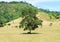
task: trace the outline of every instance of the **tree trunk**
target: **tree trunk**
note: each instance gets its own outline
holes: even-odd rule
[[[31,30],[29,30],[28,34],[31,34]]]
[[[30,33],[31,35],[31,31],[30,29]]]

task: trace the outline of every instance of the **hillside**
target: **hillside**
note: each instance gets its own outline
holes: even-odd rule
[[[55,11],[51,11],[42,9],[38,9],[38,8],[33,6],[33,5],[26,2],[21,2],[23,1],[19,2],[13,2],[15,1],[11,2],[0,2],[0,27],[4,27],[2,26],[6,24],[5,23],[9,22],[18,18],[23,17],[29,14],[33,14],[32,15],[36,14],[39,19],[49,21],[53,20],[51,21],[58,19],[60,19],[60,12]],[[37,15],[37,14],[38,14],[39,15]]]
[[[51,10],[43,9],[41,8],[39,9],[39,12],[42,12],[43,14],[45,14],[45,17],[47,17],[48,18],[49,17],[49,20],[52,20],[53,21],[54,20],[60,19],[60,12],[59,11],[50,11]],[[40,13],[40,14],[42,14]]]
[[[52,22],[53,24],[54,25],[50,26],[49,25],[51,22],[47,21],[43,21],[43,24],[42,29],[39,25],[38,29],[37,29],[31,32],[36,33],[34,34],[24,34],[28,32],[29,31],[23,31],[23,29],[18,28],[20,27],[15,27],[19,25],[19,23],[22,19],[23,18],[19,18],[17,19],[16,19],[8,23],[7,24],[11,23],[10,24],[12,25],[9,26],[7,25],[3,27],[0,27],[0,42],[60,42],[60,23],[59,25],[60,21],[58,21]],[[18,21],[18,22],[17,23],[17,21]]]
[[[32,13],[33,12],[37,10],[37,8],[28,3],[24,2],[20,1],[22,2],[8,2],[10,3],[6,2],[0,2],[0,24],[1,26],[6,25],[4,24],[12,20],[16,19],[20,17],[23,17],[28,14],[32,14]],[[34,14],[36,13],[33,13],[33,15]],[[33,11],[31,11],[31,10],[32,10]]]
[[[42,20],[46,20],[46,21],[50,20],[50,19],[47,13],[43,12],[39,12],[37,15],[38,18]]]

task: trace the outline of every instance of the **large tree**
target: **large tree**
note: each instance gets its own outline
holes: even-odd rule
[[[25,7],[25,11],[23,11],[24,16],[23,14],[24,17],[22,21],[20,23],[20,29],[21,27],[24,28],[24,32],[25,30],[29,30],[28,34],[29,32],[31,35],[31,30],[36,30],[34,29],[38,28],[38,25],[42,25],[42,20],[40,20],[36,17],[37,11],[38,10],[31,7],[30,6],[27,10]]]
[[[25,30],[29,30],[29,33],[31,33],[31,30],[36,30],[34,29],[38,28],[38,25],[42,25],[42,20],[40,20],[36,17],[28,16],[26,17],[22,20],[20,24],[21,24],[20,27],[24,28],[24,32]]]

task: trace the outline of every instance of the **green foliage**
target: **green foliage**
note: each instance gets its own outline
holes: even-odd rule
[[[10,24],[9,22],[8,26],[12,25]]]
[[[3,2],[0,2],[1,3],[0,6],[0,25],[5,24],[6,23],[10,21],[18,18],[21,17],[27,16],[29,14],[35,14],[34,11],[37,11],[34,9],[38,9],[37,8],[26,2],[20,1],[22,2],[14,2],[16,1],[11,2],[7,2],[1,1]],[[31,10],[33,10],[33,13],[32,12]],[[2,23],[3,24],[1,24],[1,23]]]
[[[0,21],[0,27],[1,27],[5,26],[2,24],[4,23]]]
[[[6,22],[7,21],[4,17],[0,16],[0,27],[3,27]]]
[[[29,30],[30,32],[28,33],[31,33],[31,29],[32,30],[36,30],[34,29],[38,28],[38,25],[42,25],[42,20],[40,20],[36,17],[37,11],[38,13],[37,9],[36,9],[32,7],[27,8],[29,9],[25,8],[27,10],[22,12],[24,13],[21,14],[24,14],[24,19],[20,22],[20,26],[18,27],[22,28],[20,27],[24,28],[24,32],[25,30]],[[28,12],[28,13],[27,14],[27,12]]]
[[[23,28],[25,29],[23,30],[34,30],[39,27],[37,26],[42,24],[42,20],[40,20],[36,17],[28,16],[26,17],[22,20],[20,24],[22,25],[19,25]]]
[[[39,11],[41,11],[47,13],[50,18],[51,19],[55,18],[56,19],[60,19],[60,12],[56,11],[52,11],[45,9],[40,8]]]

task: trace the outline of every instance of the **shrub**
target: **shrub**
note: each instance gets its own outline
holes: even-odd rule
[[[18,26],[15,26],[15,28],[18,28]]]
[[[49,26],[52,26],[53,23],[50,23]]]
[[[10,24],[9,22],[8,26],[12,25]]]

